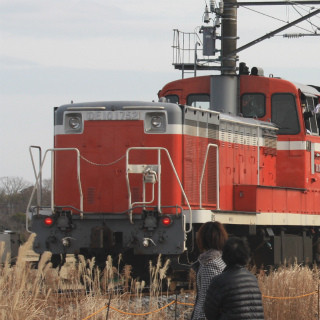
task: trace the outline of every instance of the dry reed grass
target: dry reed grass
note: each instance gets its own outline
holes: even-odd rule
[[[146,286],[145,281],[138,281],[131,278],[131,266],[126,266],[120,271],[121,255],[116,263],[108,256],[105,269],[101,271],[94,266],[94,260],[86,260],[81,255],[78,262],[69,262],[60,269],[53,269],[50,262],[51,254],[47,252],[42,255],[36,269],[25,259],[31,247],[34,238],[33,234],[24,245],[20,247],[19,254],[15,265],[10,265],[8,257],[5,263],[0,266],[0,319],[18,320],[25,319],[58,319],[62,320],[85,319],[103,308],[105,308],[89,319],[107,319],[107,303],[111,301],[111,307],[130,313],[144,313],[159,309],[172,301],[177,297],[167,292],[164,296],[161,292],[164,283],[170,288],[170,279],[165,276],[170,263],[169,259],[163,263],[160,255],[155,265],[150,262],[149,268],[150,276],[150,297],[144,297],[143,292]],[[288,297],[294,297],[316,291],[318,287],[319,272],[316,266],[312,269],[295,264],[287,267],[282,267],[267,274],[261,271],[257,276],[263,296]],[[284,300],[264,298],[265,320],[285,320],[318,319],[318,293],[306,297]],[[190,319],[192,307],[185,305],[172,305],[159,312],[146,315],[139,315],[123,314],[111,308],[108,313],[108,319],[150,319],[154,320],[163,319],[184,319]],[[195,292],[189,293],[179,292],[178,301],[190,303],[194,302]],[[0,242],[0,257],[4,249],[4,244]],[[193,274],[190,282],[194,282]]]
[[[319,278],[319,271],[316,265],[312,269],[306,266],[296,264],[280,267],[267,274],[264,272],[259,272],[258,277],[259,285],[264,297],[263,298],[265,317],[266,320],[299,320],[320,319],[318,307],[319,293],[318,294]]]

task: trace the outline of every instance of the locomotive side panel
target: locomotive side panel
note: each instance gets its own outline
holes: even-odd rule
[[[183,131],[183,181],[186,192],[191,205],[196,208],[200,205],[210,208],[217,208],[217,181],[218,177],[217,148],[219,123],[218,114],[191,108],[186,108]]]

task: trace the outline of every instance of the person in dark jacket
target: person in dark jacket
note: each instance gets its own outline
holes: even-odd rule
[[[194,320],[200,320],[205,318],[203,307],[207,289],[213,277],[221,273],[225,267],[225,263],[222,259],[222,249],[228,237],[226,230],[220,222],[207,222],[202,225],[198,231],[196,240],[198,248],[201,253],[198,258],[197,262],[193,266],[193,267],[197,274],[196,280],[197,292],[195,305],[191,319]]]
[[[249,260],[250,256],[250,251],[246,242],[239,238],[234,237],[228,239],[223,249],[222,258],[227,265],[224,271],[219,275],[213,278],[208,288],[204,306],[205,315],[208,320],[252,320],[264,320],[264,314],[261,294],[256,277],[249,271],[245,267]]]

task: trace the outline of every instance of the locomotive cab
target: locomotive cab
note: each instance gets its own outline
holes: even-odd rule
[[[236,112],[238,116],[236,121],[242,121],[245,127],[245,118],[260,120],[266,124],[272,124],[277,128],[276,132],[271,130],[262,134],[263,142],[256,147],[261,150],[258,156],[238,153],[236,144],[228,146],[235,149],[229,156],[223,157],[223,135],[219,140],[220,164],[220,186],[221,194],[232,194],[232,198],[223,203],[224,196],[220,195],[223,209],[233,213],[232,217],[216,213],[216,219],[225,223],[230,233],[246,235],[251,234],[250,228],[245,227],[246,224],[254,224],[254,243],[260,242],[256,238],[259,233],[266,242],[272,241],[273,252],[271,256],[267,248],[255,262],[268,260],[266,256],[270,257],[270,263],[279,262],[294,256],[300,261],[312,260],[312,237],[315,242],[318,234],[313,226],[319,224],[320,178],[320,140],[318,124],[317,120],[319,116],[314,112],[320,93],[316,87],[293,83],[286,80],[270,77],[264,77],[256,73],[249,75],[237,75],[238,85],[238,102]],[[184,79],[167,84],[159,93],[159,97],[164,96],[169,92],[177,92],[176,102],[188,103],[188,99],[196,92],[200,96],[210,95],[209,101],[215,101],[212,90],[212,76],[193,78],[196,90],[193,92],[189,89],[191,80]],[[256,220],[241,220],[237,212],[250,212],[259,213]],[[234,137],[229,141],[236,142],[239,129],[230,127],[226,131]],[[249,181],[238,177],[248,176],[249,171],[255,177],[254,170],[258,171],[257,179]],[[288,245],[290,241],[294,242],[299,252],[291,252]],[[304,250],[299,247],[304,243],[308,243]],[[184,86],[184,81],[188,81],[188,86]],[[222,174],[231,169],[228,174]],[[253,165],[258,162],[257,168]],[[256,250],[255,243],[252,248]],[[213,104],[208,108],[214,108]],[[227,185],[232,186],[229,190]]]
[[[277,151],[278,163],[276,176],[278,186],[304,188],[311,187],[320,188],[318,173],[318,156],[315,152],[319,137],[319,124],[320,114],[314,112],[320,93],[315,87],[297,84],[282,79],[259,76],[254,73],[254,75],[238,75],[239,99],[236,112],[240,117],[256,119],[275,124],[278,129],[278,142],[279,150]],[[173,92],[176,103],[198,106],[203,109],[215,107],[210,105],[210,99],[215,100],[212,91],[212,75],[194,78],[184,79],[169,83],[158,93],[159,97],[164,97],[171,99]],[[310,154],[303,153],[300,146],[304,144],[304,150],[310,148]],[[294,156],[294,149],[300,156]],[[194,86],[190,86],[193,81]],[[291,152],[282,152],[286,150]]]

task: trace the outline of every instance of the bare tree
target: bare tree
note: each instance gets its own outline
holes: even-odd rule
[[[23,178],[19,177],[1,177],[0,180],[0,189],[4,191],[4,193],[10,196],[14,195],[20,192],[27,187],[30,186],[30,183],[24,180]]]
[[[7,229],[22,233],[25,232],[26,209],[32,193],[34,186],[20,177],[0,177],[0,230]],[[50,205],[51,197],[51,180],[42,180],[42,205],[46,206]],[[34,198],[31,205],[36,205],[36,198]]]
[[[44,179],[42,182],[42,205],[47,206],[49,206],[51,202],[51,179]]]
[[[26,181],[20,177],[0,177],[0,207],[1,213],[6,214],[12,214],[17,211],[21,211],[23,205],[24,199],[24,192],[23,192],[26,188],[30,187],[30,183]]]

